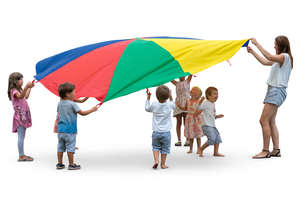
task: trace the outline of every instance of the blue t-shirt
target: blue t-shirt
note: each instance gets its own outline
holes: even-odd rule
[[[77,114],[80,110],[80,109],[76,103],[72,101],[68,100],[61,100],[58,104],[57,110],[58,112],[58,133],[77,133]]]

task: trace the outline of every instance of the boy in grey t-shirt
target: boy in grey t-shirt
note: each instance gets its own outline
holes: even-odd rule
[[[80,165],[75,164],[73,160],[74,160],[74,156],[76,140],[77,128],[77,113],[81,115],[87,115],[98,110],[96,106],[90,109],[91,110],[82,111],[77,105],[74,101],[75,87],[73,84],[67,82],[60,85],[58,89],[59,95],[61,100],[58,104],[57,110],[58,112],[58,147],[57,152],[58,162],[56,166],[57,169],[62,169],[66,167],[62,162],[63,156],[63,152],[67,151],[69,163],[68,170],[76,170],[80,169]]]
[[[207,137],[207,142],[200,148],[200,152],[199,154],[202,158],[204,149],[205,149],[210,145],[214,145],[214,156],[216,156],[223,157],[224,155],[219,153],[219,145],[222,141],[219,133],[215,125],[215,119],[219,118],[223,118],[225,116],[222,114],[216,115],[215,104],[218,98],[218,92],[217,88],[213,87],[209,87],[208,89],[207,87],[205,94],[206,94],[206,98],[207,100],[197,108],[202,111],[202,117],[203,121],[202,128],[203,132]]]

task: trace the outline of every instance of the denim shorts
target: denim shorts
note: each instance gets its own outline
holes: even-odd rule
[[[202,127],[203,132],[207,137],[207,144],[210,145],[218,144],[222,143],[222,141],[219,133],[216,127],[213,127],[205,125],[203,126]]]
[[[64,151],[71,152],[75,153],[76,137],[76,133],[58,133],[58,148],[57,152],[66,152]]]
[[[265,104],[266,103],[274,104],[279,107],[279,106],[283,105],[282,104],[285,100],[287,95],[286,88],[282,87],[278,87],[268,86],[268,89],[263,103]]]
[[[170,132],[155,132],[155,130],[152,134],[152,145],[153,151],[160,151],[161,154],[169,154],[170,152],[171,139],[171,135]]]

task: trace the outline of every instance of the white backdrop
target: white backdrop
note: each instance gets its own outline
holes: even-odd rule
[[[299,176],[299,153],[298,144],[300,136],[297,113],[299,109],[298,96],[299,73],[298,69],[299,31],[297,18],[300,17],[297,1],[182,1],[74,1],[38,1],[29,0],[25,1],[0,1],[1,32],[0,40],[1,64],[1,118],[2,128],[0,135],[1,166],[0,171],[0,196],[68,196],[100,195],[105,196],[168,196],[201,195],[216,196],[220,195],[245,196],[268,194],[275,196],[285,195],[289,192],[299,193],[297,189]],[[263,107],[262,103],[267,87],[265,83],[271,68],[261,66],[243,47],[231,60],[232,66],[222,63],[200,73],[192,81],[192,86],[199,86],[203,91],[209,86],[216,86],[219,90],[219,99],[216,104],[217,113],[222,113],[226,116],[216,122],[223,140],[219,150],[227,156],[223,158],[212,158],[212,148],[207,149],[203,158],[186,154],[187,148],[173,146],[176,141],[176,131],[172,130],[172,152],[166,161],[170,168],[166,170],[152,170],[151,131],[151,114],[144,112],[145,92],[141,91],[105,103],[98,112],[85,117],[79,117],[78,124],[79,131],[77,140],[79,149],[74,159],[83,166],[81,171],[55,171],[57,137],[52,131],[56,115],[56,106],[59,99],[40,84],[36,84],[28,101],[32,112],[33,127],[27,130],[25,142],[25,152],[35,158],[34,163],[17,163],[17,135],[11,132],[13,111],[12,106],[7,97],[7,80],[10,73],[16,71],[23,73],[25,82],[32,80],[35,73],[35,64],[40,60],[66,50],[93,43],[116,39],[152,36],[171,36],[192,37],[204,39],[243,39],[254,37],[268,50],[274,54],[274,37],[283,34],[289,37],[294,58],[294,67],[290,80],[287,100],[279,110],[277,120],[283,157],[264,160],[252,160],[251,156],[261,150],[262,144],[261,129],[258,121]],[[98,103],[95,99],[91,99],[79,106],[83,109],[87,109]],[[174,87],[168,82],[174,93]]]

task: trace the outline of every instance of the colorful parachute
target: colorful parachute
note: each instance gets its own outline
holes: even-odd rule
[[[132,93],[139,90],[160,85],[177,78],[196,73],[229,59],[242,47],[248,45],[248,39],[242,40],[203,40],[187,38],[161,37],[154,37],[150,38],[139,38],[133,39],[108,41],[89,45],[73,49],[45,59],[37,63],[35,79],[39,81],[54,94],[58,95],[58,87],[61,83],[70,82],[76,86],[76,97],[94,97],[103,102]]]

